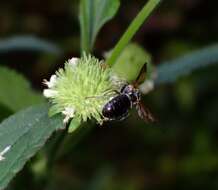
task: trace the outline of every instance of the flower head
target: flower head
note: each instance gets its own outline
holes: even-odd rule
[[[90,55],[84,55],[80,59],[76,58],[72,58],[66,62],[64,67],[58,70],[55,75],[52,75],[49,81],[44,80],[44,84],[49,88],[45,89],[43,93],[45,97],[49,98],[52,105],[50,109],[50,115],[53,115],[57,113],[61,113],[65,116],[64,123],[66,123],[72,118],[76,118],[81,121],[87,121],[87,119],[95,118],[97,122],[102,123],[103,119],[102,114],[102,109],[104,105],[108,102],[110,98],[115,96],[115,91],[119,90],[120,86],[117,82],[118,78],[114,79],[114,75],[109,67],[105,67],[103,62]]]

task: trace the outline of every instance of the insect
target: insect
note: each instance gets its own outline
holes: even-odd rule
[[[140,82],[145,80],[146,66],[146,64],[145,64],[140,73],[137,79],[134,83],[135,84],[124,84],[120,91],[116,91],[117,95],[104,105],[102,111],[102,115],[105,121],[111,120],[122,120],[126,118],[129,114],[129,110],[135,107],[138,113],[139,117],[140,117],[146,122],[154,122],[156,121],[152,114],[151,113],[141,102],[141,94],[138,88],[136,87]],[[92,96],[86,98],[96,98],[96,96],[92,97]]]
[[[138,88],[134,86],[138,83],[136,82],[135,85],[129,84],[124,85],[118,93],[118,95],[113,98],[107,103],[104,106],[102,110],[102,115],[104,116],[105,120],[122,120],[126,118],[128,116],[129,110],[133,108],[134,105],[137,110],[138,114],[145,122],[154,122],[155,120],[151,113],[141,102],[141,94]],[[143,75],[139,75],[138,79],[136,81],[139,81]]]

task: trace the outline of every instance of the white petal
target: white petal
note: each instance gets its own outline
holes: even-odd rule
[[[50,79],[48,87],[51,88],[55,86],[57,82],[57,76],[56,75],[52,75]]]
[[[50,81],[44,80],[43,84],[44,83],[47,87],[48,85],[48,88],[52,88],[56,85],[57,81],[57,76],[56,75],[52,75],[50,79]]]
[[[71,66],[75,67],[77,65],[79,58],[76,58],[74,57],[70,59],[69,58],[68,62]]]
[[[66,116],[63,121],[64,124],[67,124],[70,118],[71,117]]]
[[[64,124],[66,124],[70,119],[74,117],[75,113],[75,109],[72,107],[66,107],[64,111],[61,112],[65,115],[65,117],[63,121]]]
[[[72,107],[66,107],[64,111],[62,111],[63,114],[71,118],[74,117],[75,111],[76,110]]]
[[[48,98],[51,98],[57,96],[58,92],[54,90],[49,89],[45,89],[43,92],[43,95]]]

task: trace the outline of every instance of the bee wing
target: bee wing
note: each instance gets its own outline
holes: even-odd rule
[[[140,101],[136,106],[137,112],[138,110],[138,115],[147,123],[151,123],[156,122],[156,120],[148,108],[146,108]]]
[[[142,68],[137,78],[133,83],[134,88],[135,87],[138,87],[139,85],[139,84],[143,83],[146,77],[147,68],[147,64],[145,63]]]

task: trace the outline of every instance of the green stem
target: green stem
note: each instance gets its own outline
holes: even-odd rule
[[[149,0],[148,3],[146,3],[142,9],[135,18],[130,25],[119,41],[116,45],[112,52],[111,56],[108,58],[107,63],[107,64],[111,66],[114,64],[121,53],[126,46],[133,37],[140,27],[149,16],[154,9],[161,1],[162,0]]]

